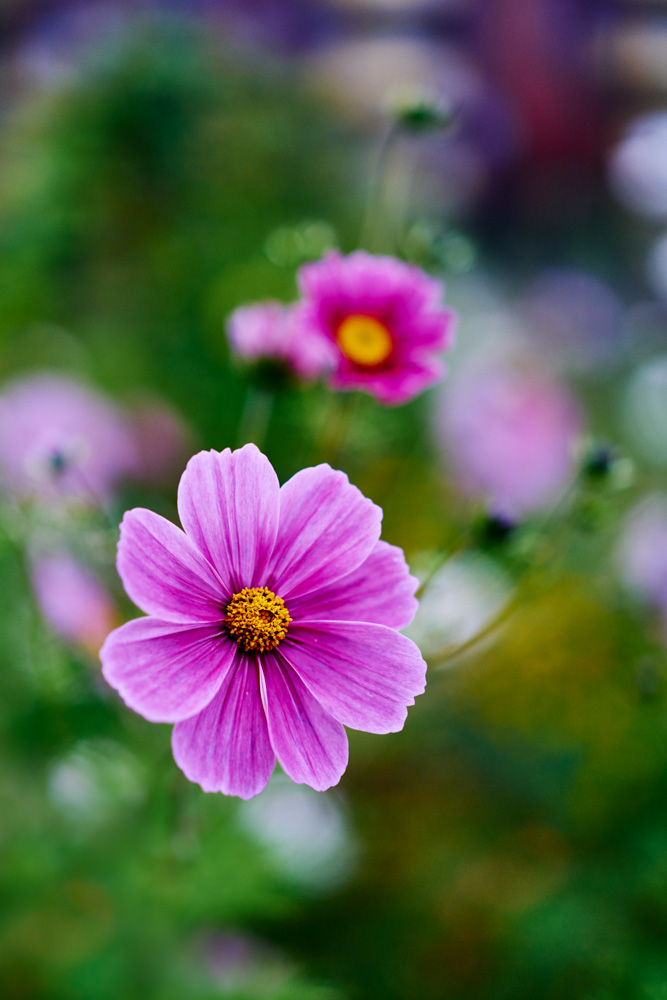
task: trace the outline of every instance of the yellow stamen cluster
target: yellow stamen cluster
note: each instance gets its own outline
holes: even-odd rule
[[[371,316],[360,314],[352,314],[344,319],[337,330],[336,338],[339,348],[346,357],[355,364],[368,367],[375,367],[387,360],[393,349],[392,337],[386,327],[378,320]]]
[[[265,652],[272,650],[286,637],[287,629],[291,619],[283,600],[266,587],[259,588],[245,588],[233,595],[226,609],[225,625],[230,635],[244,651]]]

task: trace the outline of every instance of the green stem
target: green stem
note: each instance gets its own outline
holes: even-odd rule
[[[239,422],[238,428],[237,439],[239,446],[252,442],[262,449],[264,443],[271,418],[275,397],[274,393],[266,389],[251,384],[248,388],[245,402]]]
[[[516,597],[503,607],[499,613],[479,631],[468,639],[457,645],[445,647],[432,656],[428,657],[430,666],[440,668],[449,666],[458,659],[465,655],[490,636],[513,616],[519,607],[519,599]]]
[[[397,122],[392,122],[380,144],[376,165],[372,175],[359,241],[359,246],[370,250],[376,249],[378,243],[382,243],[378,217],[384,180],[389,156],[400,131]]]
[[[350,441],[352,427],[363,403],[359,393],[331,393],[329,402],[324,411],[318,436],[318,451],[321,459],[336,468],[345,464],[343,460]]]
[[[420,600],[434,579],[445,564],[463,554],[471,551],[469,538],[465,538],[459,545],[450,550],[442,551],[438,553],[439,557],[437,561],[426,577],[420,584],[415,594],[416,598]]]

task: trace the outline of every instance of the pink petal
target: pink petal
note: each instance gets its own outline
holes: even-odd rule
[[[287,640],[281,646],[281,652],[325,710],[341,723],[352,728],[375,733],[397,732],[402,729],[407,713],[406,706],[414,703],[414,697],[425,690],[425,664],[416,645],[402,634],[382,625],[339,621],[309,621],[291,624]]]
[[[266,656],[262,670],[264,682],[264,700],[270,739],[283,770],[295,782],[308,784],[319,792],[338,783],[348,763],[348,740],[343,726],[329,715],[285,661],[277,654]]]
[[[327,619],[377,623],[397,629],[407,627],[419,606],[414,594],[419,580],[411,576],[402,549],[379,540],[368,558],[355,570],[331,584],[289,602],[289,612],[293,619]]]
[[[219,621],[223,616],[223,609],[232,593],[224,587],[217,574],[188,537],[177,526],[149,510],[138,508],[126,513],[121,524],[121,534],[118,550],[118,571],[126,591],[135,604],[148,614],[173,622]]]
[[[379,537],[383,512],[351,484],[345,474],[324,464],[297,472],[280,490],[280,522],[271,564],[268,586],[284,599],[303,595],[321,586],[324,580],[331,582],[355,569],[369,556]]]
[[[268,459],[251,443],[234,452],[200,452],[190,460],[179,484],[178,497],[179,516],[186,532],[235,593],[245,587],[265,585],[265,569],[277,533],[279,510],[279,486],[277,477]]]
[[[177,724],[173,729],[172,744],[174,759],[189,780],[196,782],[207,792],[218,791],[248,799],[260,793],[268,782],[275,765],[275,754],[270,744],[266,719],[260,695],[258,673],[259,667],[255,658],[241,657],[227,675],[215,698],[199,715]]]
[[[225,675],[235,660],[237,647],[221,631],[219,623],[185,625],[162,621],[154,618],[139,618],[126,623],[108,636],[100,652],[104,675],[109,684],[115,688],[128,706],[152,722],[175,722],[200,712],[214,697]]]

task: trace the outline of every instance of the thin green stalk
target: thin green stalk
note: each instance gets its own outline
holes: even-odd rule
[[[275,395],[272,391],[250,384],[248,388],[244,405],[239,422],[237,436],[237,442],[239,446],[252,442],[262,449],[265,440],[273,410]]]
[[[514,615],[518,609],[520,603],[518,597],[516,597],[503,607],[500,612],[481,629],[467,640],[457,645],[444,647],[433,655],[428,657],[429,663],[432,667],[441,668],[448,666],[469,652],[492,635]]]
[[[372,175],[359,241],[359,246],[370,250],[377,249],[377,243],[381,241],[381,235],[378,223],[378,217],[382,199],[382,193],[388,160],[396,139],[400,133],[399,125],[395,120],[390,126],[381,142],[375,168]]]

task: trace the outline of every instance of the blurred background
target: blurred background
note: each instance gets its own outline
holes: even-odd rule
[[[10,1000],[273,1000],[538,1000],[666,1000],[667,981],[667,4],[652,0],[3,0],[0,4],[0,594],[0,994]],[[178,476],[194,450],[236,445],[257,438],[284,480],[304,465],[330,460],[385,510],[383,538],[402,547],[424,586],[421,609],[409,631],[430,661],[429,683],[400,735],[351,734],[351,763],[339,787],[321,795],[276,775],[265,793],[249,803],[206,794],[186,781],[171,759],[169,730],[130,713],[102,680],[96,652],[108,630],[135,614],[114,573],[115,527],[127,507],[145,505],[174,520]],[[248,365],[230,352],[224,321],[237,306],[262,299],[293,300],[296,268],[331,247],[359,247],[412,261],[443,280],[460,322],[446,382],[401,408],[291,380],[272,364]]]

